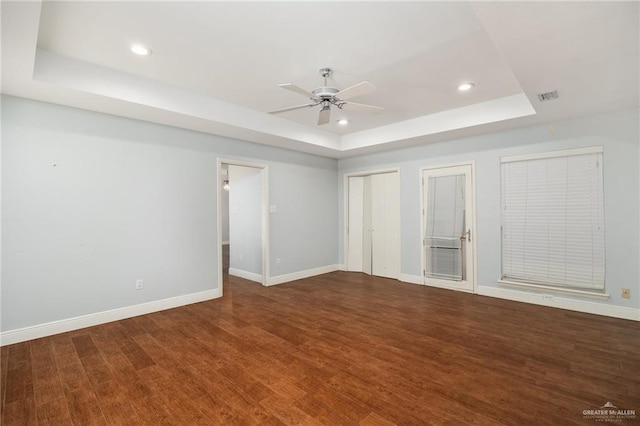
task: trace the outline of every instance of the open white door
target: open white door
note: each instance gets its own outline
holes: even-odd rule
[[[230,259],[229,274],[264,284],[263,264],[262,215],[263,208],[262,185],[262,169],[259,168],[229,164],[228,169],[228,175],[230,183],[229,198],[229,225]]]
[[[472,168],[471,164],[458,166],[423,170],[423,241],[424,281],[426,285],[469,291],[475,291],[475,274],[474,265],[475,253],[473,241],[475,237],[473,227],[474,219]]]

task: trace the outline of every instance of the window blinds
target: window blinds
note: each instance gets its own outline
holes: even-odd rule
[[[502,280],[562,287],[604,290],[605,258],[603,191],[603,155],[601,147],[578,150],[562,151],[541,155],[501,158],[502,249]]]
[[[425,275],[429,277],[459,281],[465,279],[463,265],[465,260],[463,251],[464,247],[460,238],[465,232],[465,175],[454,175],[429,177],[427,181],[427,188],[426,243],[426,256]]]

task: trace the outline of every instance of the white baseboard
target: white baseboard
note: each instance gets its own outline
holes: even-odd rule
[[[424,285],[424,281],[422,277],[413,275],[405,274],[400,274],[400,276],[399,280],[402,282],[413,284],[422,285]]]
[[[8,345],[75,330],[151,313],[182,306],[214,299],[221,297],[221,292],[220,288],[144,303],[85,315],[51,322],[0,333],[0,346]]]
[[[423,277],[413,275],[401,274],[400,281],[412,284],[423,285],[430,287],[438,288],[468,293],[473,293],[473,291],[471,290],[464,289],[453,286],[443,285],[432,283],[426,284]]]
[[[476,294],[486,296],[521,302],[564,309],[581,312],[618,318],[631,320],[640,321],[640,309],[616,306],[590,301],[578,300],[556,295],[556,294],[551,295],[496,287],[482,286],[477,286],[476,290]],[[400,281],[407,283],[422,285],[424,284],[422,277],[406,274],[401,274]],[[457,290],[452,287],[447,289]]]
[[[342,271],[346,271],[346,265],[344,264],[337,264],[339,265],[335,265],[337,266],[337,270]]]
[[[631,320],[640,321],[640,309],[609,305],[590,301],[572,299],[556,295],[538,293],[534,293],[504,288],[484,286],[478,286],[476,293],[481,295],[516,301],[539,305],[552,307],[587,313]]]
[[[221,290],[217,289],[209,290],[140,304],[51,322],[0,333],[0,346],[8,345],[75,330],[155,312],[214,299],[221,297]],[[546,306],[599,315],[631,320],[640,321],[640,309],[609,305],[588,301],[570,299],[562,297],[487,286],[478,286],[476,293],[480,295]],[[341,265],[331,265],[270,278],[267,285],[275,285],[339,270]],[[419,285],[423,284],[420,276],[401,274],[400,281]],[[252,280],[260,282],[260,275],[238,271],[259,278]]]
[[[268,279],[267,284],[268,286],[280,284],[310,277],[332,272],[340,270],[340,265],[329,265],[325,266],[297,272],[271,277]]]
[[[228,274],[234,276],[238,277],[252,281],[257,282],[262,284],[263,280],[262,279],[262,275],[242,270],[235,268],[229,268],[229,270]]]

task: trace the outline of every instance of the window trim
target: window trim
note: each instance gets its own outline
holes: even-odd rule
[[[589,154],[604,153],[604,148],[601,146],[595,146],[591,147],[581,148],[535,153],[500,157],[500,164],[505,163],[521,161],[526,161],[571,156],[584,155]]]

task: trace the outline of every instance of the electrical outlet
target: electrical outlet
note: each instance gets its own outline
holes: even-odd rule
[[[630,297],[630,289],[628,288],[623,288],[621,292],[621,297],[624,298],[629,299]]]
[[[281,260],[280,258],[276,258],[276,265],[280,265],[281,264]]]
[[[543,295],[543,300],[548,301],[552,301],[554,300],[554,296],[552,295]]]
[[[135,283],[135,289],[138,290],[142,290],[143,288],[143,280],[141,279],[137,279]]]

